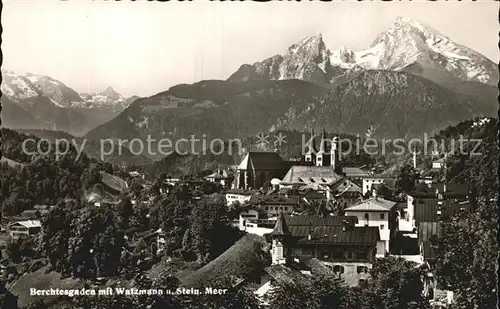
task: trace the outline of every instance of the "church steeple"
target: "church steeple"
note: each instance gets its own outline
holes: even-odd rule
[[[286,223],[285,217],[281,211],[274,228],[270,235],[272,239],[272,253],[271,251],[272,263],[273,265],[280,264],[286,264],[288,252],[287,244],[288,244],[289,237],[291,234]]]
[[[314,164],[316,157],[317,149],[315,140],[315,136],[314,129],[311,130],[311,135],[310,139],[305,146],[306,146],[305,152],[304,157],[305,155],[305,161],[308,162],[313,162]]]
[[[283,214],[283,212],[281,212],[278,218],[273,230],[270,234],[270,235],[274,237],[281,236],[281,237],[290,235],[291,234],[287,226],[285,218]]]

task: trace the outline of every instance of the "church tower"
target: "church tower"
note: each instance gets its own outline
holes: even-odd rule
[[[316,166],[328,166],[330,165],[330,161],[329,150],[330,148],[328,144],[328,140],[327,139],[325,130],[323,128],[323,132],[321,137],[319,150],[316,154]]]
[[[304,153],[305,158],[305,162],[310,162],[314,164],[315,164],[316,160],[316,154],[317,150],[315,142],[315,137],[314,130],[312,130],[310,139],[307,143],[305,149],[305,155]]]
[[[288,256],[288,247],[289,241],[291,234],[286,224],[286,220],[282,212],[280,214],[273,230],[270,234],[272,241],[272,247],[271,251],[272,261],[272,265],[282,264],[286,264]]]

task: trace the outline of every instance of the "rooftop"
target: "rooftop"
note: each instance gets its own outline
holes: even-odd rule
[[[272,232],[269,234],[275,236],[279,236],[290,235],[290,232],[286,223],[283,213],[280,213],[280,214]]]
[[[296,205],[300,204],[300,197],[298,196],[291,196],[280,194],[272,194],[270,195],[253,195],[250,199],[250,203],[256,204],[271,205],[285,205],[283,204],[292,205]]]
[[[275,279],[278,284],[291,284],[296,283],[300,281],[307,281],[309,277],[307,277],[298,270],[281,264],[278,265],[272,265],[265,268],[264,267],[264,271],[268,273],[273,279]]]
[[[248,190],[236,189],[233,189],[226,191],[226,194],[245,195],[252,195],[260,193],[260,191],[258,190]]]
[[[355,167],[343,167],[342,171],[346,174],[347,177],[363,177],[368,176],[368,173],[359,168]]]
[[[288,226],[308,226],[306,227],[313,226],[337,226],[342,227],[345,223],[346,220],[352,223],[357,223],[357,217],[353,216],[327,216],[323,217],[315,215],[297,215],[295,216],[285,215],[286,223],[287,221]]]
[[[342,177],[337,174],[331,166],[299,166],[295,165],[291,166],[287,173],[282,180],[282,184],[304,184],[304,185],[313,183],[318,184],[323,184],[328,185],[338,180]]]
[[[230,178],[234,176],[232,172],[224,170],[218,170],[213,173],[205,177],[206,178],[223,179]]]
[[[383,199],[384,198],[374,197],[376,198],[371,198],[368,200],[364,201],[359,204],[346,208],[345,211],[390,211],[396,204],[396,202],[391,201]]]
[[[315,226],[312,228],[305,226],[288,226],[293,237],[299,238],[298,243],[301,244],[325,244],[348,245],[375,245],[380,238],[378,227],[355,227],[350,230],[344,230],[344,228],[340,226]],[[311,234],[311,239],[307,236]]]
[[[283,160],[277,152],[249,152],[243,159],[239,166],[236,168],[239,170],[253,170],[251,169],[260,170],[279,170],[283,168],[284,162]]]
[[[331,190],[337,191],[340,195],[341,194],[345,192],[357,192],[362,193],[362,188],[358,185],[349,179],[347,178],[343,178],[338,180],[338,181],[331,185]]]
[[[28,220],[24,221],[20,221],[14,222],[13,223],[9,225],[11,226],[17,224],[21,225],[27,228],[41,227],[41,221],[39,220]]]

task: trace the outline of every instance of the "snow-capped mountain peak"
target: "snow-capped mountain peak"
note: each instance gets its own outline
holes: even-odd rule
[[[123,97],[118,93],[110,86],[109,86],[102,92],[99,94],[106,96],[110,98],[113,98],[117,100],[123,99]]]
[[[1,89],[2,93],[14,101],[21,101],[40,96],[48,97],[52,103],[59,107],[67,108],[71,107],[82,108],[105,107],[120,110],[126,107],[128,101],[111,87],[106,88],[104,91],[98,94],[80,94],[60,81],[48,76],[29,73],[22,74],[7,70],[2,70],[2,80]]]
[[[366,69],[378,69],[398,71],[403,70],[428,78],[439,83],[442,79],[480,82],[486,84],[495,85],[498,80],[498,71],[495,64],[490,60],[476,51],[455,42],[435,29],[421,22],[407,18],[398,17],[389,29],[378,35],[369,48],[361,51],[353,52],[342,48],[332,53],[331,63],[342,68],[349,68],[357,64]]]
[[[120,109],[125,108],[126,103],[126,99],[112,88],[113,87],[109,86],[103,91],[99,93],[85,94],[83,93],[79,95],[84,99],[84,107],[108,107]]]
[[[331,52],[327,49],[321,33],[318,33],[304,38],[297,43],[290,46],[284,54],[276,55],[261,62],[256,63],[252,65],[242,65],[238,71],[229,78],[231,80],[265,79],[283,80],[284,79],[301,79],[319,82],[327,82],[330,78],[332,68],[330,62],[330,56]]]

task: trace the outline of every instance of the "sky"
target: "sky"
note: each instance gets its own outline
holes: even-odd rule
[[[483,0],[475,2],[442,1],[366,2],[349,1],[328,3],[322,2],[209,2],[205,0],[195,0],[191,2],[105,1],[77,0],[68,1],[46,0],[3,0],[2,20],[3,30],[2,38],[3,64],[1,68],[21,73],[29,72],[54,77],[79,92],[99,92],[110,86],[125,96],[149,96],[181,83],[191,83],[206,79],[226,79],[244,63],[254,63],[286,51],[289,46],[310,35],[321,33],[328,49],[335,50],[342,46],[356,50],[367,48],[379,33],[388,29],[398,16],[415,19],[431,26],[458,43],[474,49],[497,63],[500,58],[498,47],[498,2]]]

